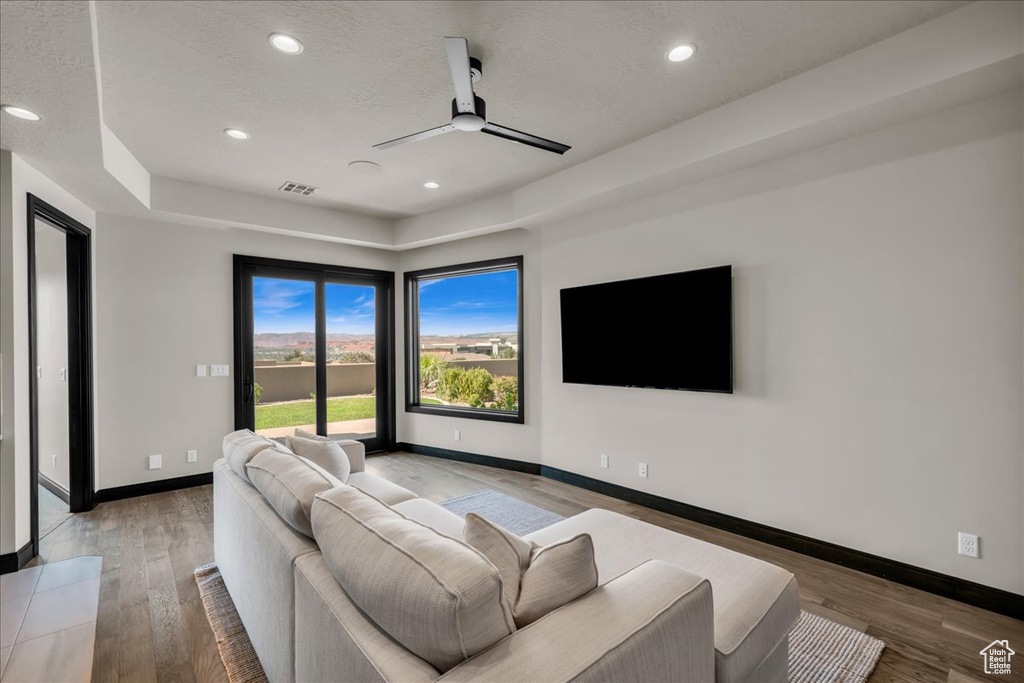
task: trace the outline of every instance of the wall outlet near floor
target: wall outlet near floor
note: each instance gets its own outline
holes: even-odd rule
[[[605,454],[601,454],[600,459],[600,466],[603,468],[609,468],[609,457]]]
[[[56,469],[57,465],[57,454],[52,454],[52,468]]]
[[[198,458],[198,454],[197,450],[187,450],[187,463],[196,463]]]
[[[979,536],[962,532],[958,532],[958,551],[960,555],[976,558],[980,558]]]
[[[229,376],[229,365],[215,365],[210,365],[210,376],[215,377],[225,377]]]
[[[151,470],[159,469],[162,468],[162,458],[161,454],[148,455],[148,468]]]
[[[461,430],[454,430],[454,441],[461,441]]]
[[[639,463],[639,476],[643,478],[648,478],[648,465],[645,463]]]

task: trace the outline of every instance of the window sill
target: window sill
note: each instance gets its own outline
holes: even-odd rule
[[[413,413],[429,414],[442,416],[517,424],[524,424],[525,422],[522,412],[516,413],[474,408],[413,404],[407,404],[406,411]]]

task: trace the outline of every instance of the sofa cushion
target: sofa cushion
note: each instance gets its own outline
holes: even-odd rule
[[[313,432],[310,432],[301,428],[295,428],[294,432],[294,436],[301,438],[312,440],[325,442],[330,440],[328,437],[317,434]]]
[[[395,504],[391,507],[398,511],[404,516],[431,528],[447,536],[461,540],[465,523],[463,518],[428,500],[421,498],[415,498]]]
[[[319,493],[343,484],[324,469],[302,457],[278,448],[261,451],[249,463],[247,467],[250,480],[283,520],[297,531],[309,537],[313,536],[310,520],[310,513],[314,498]]]
[[[230,468],[247,482],[251,483],[246,470],[246,465],[255,455],[264,450],[278,446],[275,442],[258,435],[247,429],[243,429],[227,434],[223,439],[222,445],[223,455]]]
[[[348,480],[350,473],[350,462],[348,456],[340,445],[325,438],[309,439],[296,436],[286,436],[288,446],[292,451],[318,465],[344,483]]]
[[[711,581],[714,597],[716,680],[721,681],[743,681],[786,637],[798,619],[800,612],[795,580],[792,574],[777,566],[737,552],[606,510],[592,509],[526,536],[528,540],[543,544],[577,533],[589,533],[593,539],[600,583],[604,584],[651,558],[666,561]]]
[[[416,494],[396,484],[368,472],[354,472],[349,476],[348,484],[380,500],[388,505],[394,505],[398,503],[417,498]]]
[[[312,528],[325,560],[343,590],[378,626],[406,648],[443,672],[516,631],[501,596],[502,582],[497,570],[475,549],[408,518],[370,495],[345,485],[318,495],[312,507]]]
[[[477,549],[495,565],[503,580],[503,598],[512,611],[516,625],[521,628],[563,605],[573,601],[596,587],[598,578],[593,544],[589,535],[584,533],[541,547],[497,525],[471,511],[466,515],[464,538],[467,543]]]

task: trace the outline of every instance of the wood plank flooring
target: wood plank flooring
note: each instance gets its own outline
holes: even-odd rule
[[[897,681],[971,683],[993,678],[983,674],[979,650],[994,639],[1008,639],[1017,652],[1024,652],[1024,623],[996,614],[652,510],[536,476],[401,453],[369,458],[367,469],[436,502],[488,487],[568,517],[591,507],[603,507],[775,563],[796,574],[803,608],[885,640],[886,648],[870,683]],[[92,512],[75,515],[42,541],[40,555],[33,563],[53,562],[81,555],[99,555],[104,557],[93,671],[93,681],[227,681],[192,575],[193,568],[213,561],[212,489],[208,486],[102,504]],[[1024,653],[1011,676],[999,676],[1002,681],[1024,682]]]

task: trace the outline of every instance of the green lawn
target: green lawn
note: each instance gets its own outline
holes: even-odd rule
[[[263,429],[316,424],[315,405],[314,400],[266,405],[256,405],[255,410],[256,430]],[[327,399],[327,422],[337,422],[370,418],[375,416],[375,397],[346,397]],[[422,403],[441,404],[437,399],[423,398]]]

